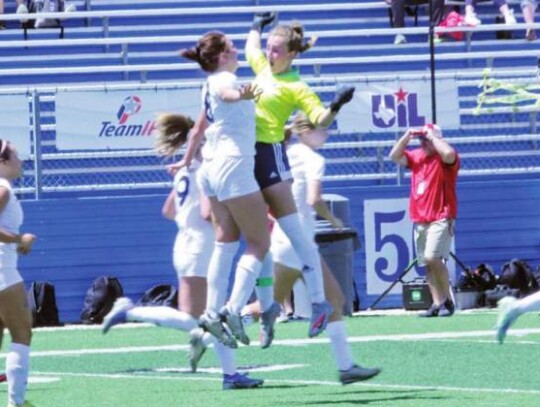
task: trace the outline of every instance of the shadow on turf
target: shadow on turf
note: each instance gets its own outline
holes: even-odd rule
[[[326,406],[344,404],[368,405],[374,403],[384,403],[384,405],[390,405],[391,402],[413,400],[411,401],[426,400],[441,400],[446,398],[439,396],[420,395],[418,390],[401,390],[397,391],[381,390],[366,390],[363,388],[356,391],[339,392],[339,395],[353,395],[358,396],[379,394],[399,393],[399,395],[384,397],[379,397],[371,399],[351,400],[352,399],[336,400],[337,393],[328,394],[332,398],[328,400],[306,401],[298,404],[301,405],[321,405]],[[424,390],[421,392],[431,391],[433,390]]]
[[[296,389],[311,386],[308,384],[270,384],[266,381],[263,388],[268,389]],[[139,368],[135,369],[128,369],[120,371],[114,373],[133,374],[146,374],[150,373],[154,374],[158,373],[155,368]],[[199,375],[207,375],[210,373],[204,372],[200,372],[192,373],[187,367],[185,371],[167,371],[166,373],[170,375],[186,375],[190,376]],[[238,371],[244,372],[246,371],[245,367],[240,367]],[[257,377],[257,373],[254,372],[253,375]],[[214,373],[220,375],[222,373]]]
[[[128,369],[116,372],[117,373],[137,374],[146,373],[151,373],[156,374],[158,373],[156,369],[157,368],[138,368],[136,369]],[[191,372],[188,367],[184,368],[181,368],[186,370],[182,371],[167,371],[166,373],[171,375],[175,374],[182,375],[189,375],[198,374]]]

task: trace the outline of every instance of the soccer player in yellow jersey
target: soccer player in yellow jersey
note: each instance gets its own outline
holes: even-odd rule
[[[285,125],[292,113],[297,110],[303,111],[311,123],[318,127],[328,127],[333,121],[341,107],[353,98],[354,88],[350,87],[339,90],[329,107],[325,107],[316,93],[300,78],[299,73],[292,65],[294,59],[313,45],[313,41],[304,41],[303,27],[299,24],[277,26],[271,32],[267,40],[266,53],[261,49],[261,33],[264,27],[272,23],[275,17],[271,12],[257,15],[248,36],[245,49],[247,61],[256,75],[255,84],[262,92],[256,101],[256,140],[255,175],[265,199],[275,219],[292,244],[303,264],[302,270],[312,303],[312,314],[308,335],[313,338],[325,329],[333,309],[329,302],[325,299],[320,257],[318,249],[311,236],[305,236],[291,190],[291,175],[284,144]],[[260,277],[271,277],[273,272],[271,263],[264,262]]]

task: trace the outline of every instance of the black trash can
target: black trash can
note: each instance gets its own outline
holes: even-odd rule
[[[349,212],[349,202],[348,198],[338,195],[332,194],[326,194],[323,196],[332,213],[343,221],[345,227],[342,229],[333,229],[328,222],[323,220],[318,220],[315,239],[319,246],[321,254],[338,282],[345,297],[345,302],[343,311],[344,315],[352,315],[355,295],[353,275],[354,265],[354,253],[360,246],[356,230],[346,225],[350,225]]]

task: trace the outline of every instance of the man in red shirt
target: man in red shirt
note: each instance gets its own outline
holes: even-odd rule
[[[435,125],[427,125],[421,129],[409,129],[394,145],[389,156],[393,161],[410,169],[412,173],[409,207],[411,220],[414,224],[415,241],[419,264],[425,265],[427,281],[433,298],[433,304],[421,317],[451,316],[454,312],[455,307],[453,302],[450,288],[448,272],[444,261],[449,255],[457,211],[456,181],[460,163],[459,156],[455,149],[442,137],[441,129]],[[410,142],[416,138],[420,141],[420,148],[405,150]]]

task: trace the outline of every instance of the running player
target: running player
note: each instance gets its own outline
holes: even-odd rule
[[[498,304],[499,312],[496,328],[496,336],[499,343],[503,343],[507,334],[507,331],[513,323],[514,324],[518,317],[527,312],[536,312],[540,311],[540,292],[537,292],[520,299],[517,299],[513,297],[505,297],[500,300]]]
[[[189,168],[185,167],[175,174],[172,189],[163,206],[162,212],[165,217],[176,222],[178,229],[173,250],[173,262],[179,281],[179,311],[167,306],[145,307],[135,307],[129,298],[121,298],[116,301],[112,310],[104,319],[103,332],[107,333],[112,326],[129,321],[147,322],[192,333],[191,348],[188,358],[193,372],[195,372],[199,361],[207,346],[213,343],[217,355],[223,370],[223,389],[251,388],[260,386],[264,381],[257,379],[252,379],[237,372],[235,362],[235,351],[214,340],[214,336],[198,331],[198,319],[205,309],[206,297],[206,275],[210,260],[209,253],[213,251],[215,235],[210,220],[210,205],[208,200],[198,189],[196,179],[201,163],[198,155]],[[180,115],[165,114],[158,117],[157,122],[156,152],[162,156],[172,156],[185,142],[189,131],[193,126],[193,120]]]
[[[20,234],[19,230],[23,220],[23,210],[12,188],[12,182],[22,175],[22,165],[15,148],[9,141],[1,139],[0,144],[0,289],[0,332],[7,328],[11,337],[11,344],[5,362],[8,387],[8,407],[32,407],[31,403],[25,400],[26,391],[29,372],[29,358],[32,333],[32,318],[28,304],[26,292],[23,280],[17,269],[18,254],[28,254],[31,250],[36,236],[29,233]]]

